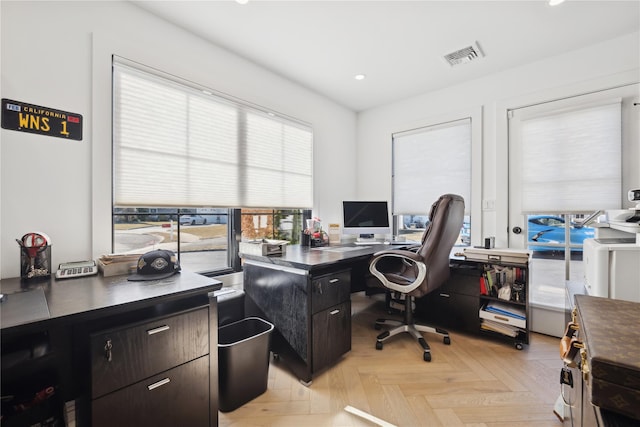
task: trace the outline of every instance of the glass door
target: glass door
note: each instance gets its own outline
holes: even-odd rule
[[[509,111],[509,246],[513,248],[526,248],[532,253],[529,301],[532,307],[533,330],[554,335],[562,334],[562,330],[549,330],[547,324],[537,328],[545,318],[550,319],[564,310],[564,288],[566,280],[583,281],[582,252],[583,240],[594,237],[594,230],[588,223],[597,218],[599,210],[620,209],[627,189],[636,179],[634,166],[626,163],[625,157],[637,157],[638,126],[630,116],[633,102],[638,102],[638,84],[581,96],[579,96]],[[558,315],[558,329],[563,327],[562,315]]]

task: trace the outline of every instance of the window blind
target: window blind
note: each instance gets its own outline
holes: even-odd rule
[[[542,115],[527,117],[525,112],[513,118],[521,121],[521,199],[522,213],[578,212],[590,211],[598,209],[618,209],[620,205],[621,183],[621,102],[619,100],[601,105],[584,106],[577,109],[549,112]]]
[[[458,194],[464,198],[467,212],[470,207],[471,177],[471,118],[393,134],[393,213],[405,215],[426,215],[432,204],[443,194],[449,193]]]
[[[307,125],[236,100],[217,95],[160,73],[133,66],[126,60],[114,57],[113,68],[113,169],[114,206],[223,207],[310,208],[313,202],[312,152],[313,148],[312,129]]]

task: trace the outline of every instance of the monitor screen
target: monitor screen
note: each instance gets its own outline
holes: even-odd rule
[[[357,234],[363,237],[373,237],[372,234],[391,234],[391,229],[389,223],[389,213],[386,201],[343,201],[343,234]]]

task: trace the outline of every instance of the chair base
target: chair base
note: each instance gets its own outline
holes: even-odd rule
[[[408,324],[402,321],[386,319],[377,319],[374,328],[379,329],[384,325],[396,326],[389,330],[383,332],[377,336],[376,349],[382,350],[383,346],[383,342],[395,335],[405,332],[413,336],[421,346],[423,350],[423,361],[431,361],[431,357],[430,348],[427,342],[424,338],[421,332],[427,332],[440,335],[443,339],[443,343],[450,346],[450,337],[448,331],[438,328],[414,323]]]

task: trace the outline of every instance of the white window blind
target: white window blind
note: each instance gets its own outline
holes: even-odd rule
[[[433,203],[444,193],[460,194],[464,199],[467,212],[470,206],[471,178],[471,118],[394,134],[393,139],[393,213],[405,215],[425,215]]]
[[[312,131],[310,127],[297,121],[264,111],[239,101],[205,92],[201,89],[162,75],[132,66],[126,60],[114,58],[113,107],[114,206],[225,207],[310,208],[313,202],[312,185]]]
[[[618,209],[620,205],[621,183],[621,101],[617,101],[603,105],[584,106],[578,109],[555,111],[539,116],[527,117],[525,111],[513,118],[520,121],[520,134],[522,168],[521,173],[521,201],[523,213],[582,212],[600,209]]]

